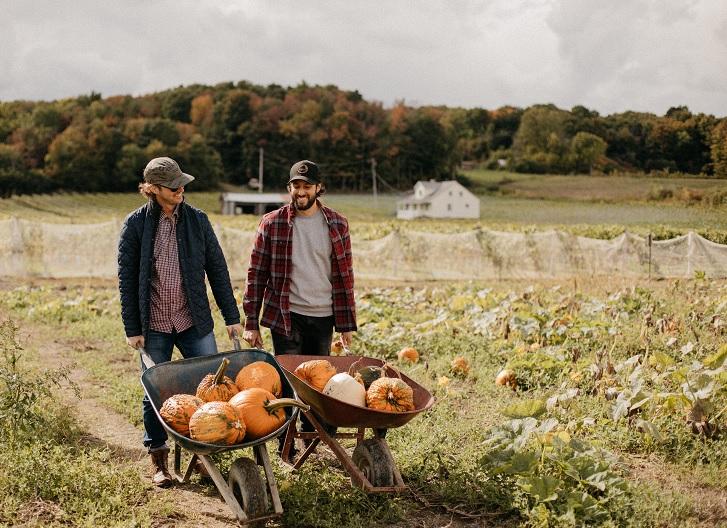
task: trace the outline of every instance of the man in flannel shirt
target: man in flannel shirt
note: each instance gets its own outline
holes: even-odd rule
[[[124,221],[119,242],[118,269],[122,314],[127,343],[134,348],[144,347],[155,363],[170,361],[174,345],[185,358],[217,354],[217,348],[213,331],[213,324],[205,281],[207,277],[217,304],[221,309],[230,338],[241,332],[240,315],[233,293],[225,258],[206,214],[186,203],[183,198],[185,186],[195,178],[183,173],[175,161],[167,156],[150,160],[144,171],[144,181],[139,186],[140,193],[149,199],[147,204],[132,212]],[[167,435],[146,396],[143,400],[144,444],[151,456],[155,472],[152,480],[155,485],[163,487],[171,485],[172,480],[167,467]]]
[[[292,165],[287,186],[291,199],[290,203],[263,216],[259,224],[251,255],[243,303],[246,320],[243,338],[254,347],[263,347],[260,325],[270,328],[275,354],[329,355],[334,327],[340,333],[342,343],[346,348],[351,344],[352,332],[357,329],[356,322],[352,257],[348,224],[346,218],[320,202],[319,198],[325,191],[320,180],[318,167],[313,161],[303,160]]]
[[[246,319],[243,337],[251,346],[260,348],[264,345],[260,332],[260,325],[270,328],[275,354],[329,355],[334,327],[340,334],[340,341],[345,348],[351,345],[353,331],[357,330],[354,294],[354,278],[349,230],[346,218],[320,202],[319,198],[325,191],[320,179],[318,166],[313,161],[301,160],[291,167],[287,187],[291,199],[290,203],[263,216],[258,228],[251,255],[243,304]],[[313,425],[303,415],[301,419],[303,431],[313,431]],[[279,451],[283,450],[284,439],[281,435]],[[330,434],[336,429],[324,424]],[[295,448],[288,455],[295,456]]]

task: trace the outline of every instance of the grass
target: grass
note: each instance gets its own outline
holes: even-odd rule
[[[712,329],[712,316],[727,299],[726,282],[680,281],[651,283],[614,280],[610,284],[589,280],[574,287],[572,282],[429,283],[389,286],[365,282],[358,287],[359,328],[352,352],[396,361],[396,352],[407,344],[419,349],[423,360],[414,365],[398,364],[407,374],[431,390],[439,400],[433,410],[387,435],[399,468],[414,494],[400,497],[366,495],[351,487],[347,477],[324,457],[305,464],[299,474],[291,475],[276,466],[285,511],[283,526],[385,526],[416,516],[458,511],[502,526],[553,513],[537,508],[512,479],[494,474],[483,462],[491,429],[508,422],[502,413],[510,405],[533,399],[545,399],[575,387],[581,394],[567,406],[556,406],[539,419],[555,418],[565,432],[616,453],[624,462],[649,455],[655,468],[645,480],[620,466],[614,466],[631,484],[622,507],[631,512],[633,526],[697,525],[704,514],[698,489],[716,496],[727,494],[722,475],[727,468],[727,447],[722,440],[698,437],[687,430],[681,409],[667,409],[654,403],[640,415],[663,432],[659,441],[635,427],[632,421],[611,419],[612,402],[605,400],[592,373],[598,353],[613,346],[611,358],[616,367],[635,354],[667,355],[676,363],[667,369],[644,359],[650,394],[679,391],[678,372],[712,355],[725,340],[725,333]],[[104,385],[107,402],[134,423],[139,423],[138,359],[124,345],[114,284],[101,282],[41,281],[34,286],[11,287],[0,295],[0,308],[29,324],[46,324],[56,331],[56,338],[74,345],[77,361]],[[520,390],[512,391],[492,384],[495,374],[506,364],[517,365]],[[450,372],[450,361],[458,354],[468,359],[473,369],[465,378]],[[723,379],[712,397],[717,409],[727,404]],[[677,324],[665,334],[656,330],[655,320],[671,317]],[[228,342],[216,309],[217,340],[222,350]],[[509,328],[506,338],[503,333],[504,314],[508,314]],[[687,354],[679,351],[690,339],[694,346]],[[612,382],[620,388],[625,381],[616,373]],[[646,314],[651,313],[651,326],[644,326]],[[669,337],[677,337],[677,345],[667,345]],[[673,483],[665,488],[656,485],[662,481]],[[270,349],[269,335],[265,332],[266,348]],[[223,469],[230,462],[220,459]]]
[[[172,506],[148,493],[149,486],[139,480],[138,471],[110,452],[108,448],[93,443],[78,425],[72,411],[55,396],[56,383],[65,386],[67,379],[63,372],[39,368],[37,350],[22,351],[17,344],[13,325],[6,321],[0,324],[0,454],[0,526],[150,526],[158,516],[169,515]]]

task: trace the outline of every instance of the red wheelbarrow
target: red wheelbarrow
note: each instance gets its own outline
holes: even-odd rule
[[[280,516],[283,512],[278,490],[265,444],[285,432],[290,423],[294,423],[299,409],[285,407],[286,422],[279,428],[265,437],[234,445],[219,445],[200,442],[181,435],[166,424],[158,412],[166,399],[176,393],[195,394],[198,385],[204,376],[215,372],[224,357],[230,361],[227,372],[233,380],[241,368],[256,361],[264,361],[274,366],[280,375],[283,397],[296,398],[296,394],[274,356],[257,349],[238,350],[214,355],[155,364],[149,355],[142,348],[141,355],[146,368],[141,377],[141,382],[157,416],[170,438],[175,442],[174,457],[174,475],[179,482],[188,482],[197,460],[201,460],[224,500],[240,522],[244,524],[266,520]],[[227,481],[208,455],[249,447],[253,449],[255,460],[244,456],[236,459],[231,466]],[[193,455],[184,474],[180,471],[182,447]],[[263,467],[265,480],[261,477],[258,465]],[[270,497],[274,513],[268,514]]]
[[[353,484],[368,492],[400,492],[406,488],[385,438],[388,429],[403,426],[420,413],[431,408],[436,400],[426,389],[402,373],[401,378],[413,389],[415,410],[397,413],[381,411],[346,403],[320,392],[294,374],[295,368],[305,361],[317,359],[326,359],[331,362],[338,372],[347,372],[354,363],[358,363],[359,368],[370,366],[382,367],[386,363],[380,359],[357,356],[336,356],[278,355],[276,358],[301,401],[310,406],[310,411],[302,411],[314,427],[316,432],[298,432],[295,421],[291,421],[288,427],[281,455],[282,460],[297,470],[322,441],[328,446],[341,463],[350,477]],[[297,460],[291,460],[292,445],[297,437],[311,442]],[[351,456],[338,439],[357,439]],[[330,435],[325,424],[341,428],[356,428],[356,432],[337,432]],[[391,377],[400,375],[388,366],[385,374]],[[373,430],[373,436],[365,439],[366,428]]]

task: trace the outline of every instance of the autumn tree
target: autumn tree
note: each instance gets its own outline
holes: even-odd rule
[[[713,127],[711,132],[710,143],[712,164],[715,176],[723,178],[727,178],[727,118],[723,118]]]

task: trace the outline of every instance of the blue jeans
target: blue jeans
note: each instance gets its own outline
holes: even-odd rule
[[[163,333],[150,330],[145,340],[145,348],[155,364],[171,361],[173,349],[175,344],[184,358],[198,357],[217,354],[218,350],[213,332],[202,337],[198,336],[195,326],[182,332]],[[166,444],[167,434],[154,411],[150,401],[145,394],[142,402],[144,427],[145,433],[143,443],[150,450],[158,449]],[[141,366],[142,372],[147,369],[142,362]]]

